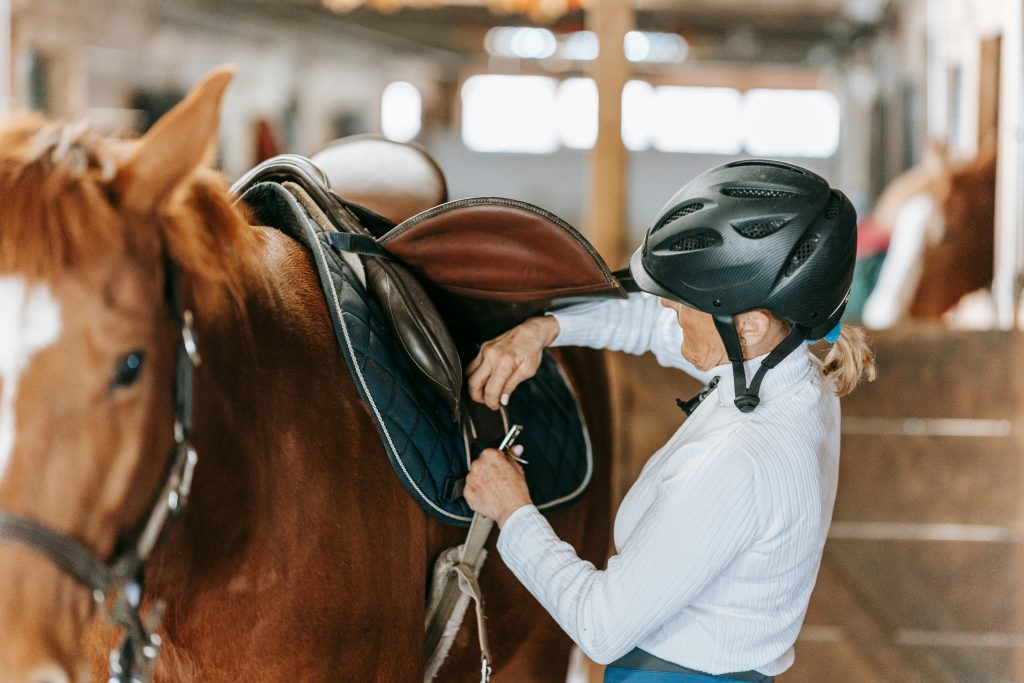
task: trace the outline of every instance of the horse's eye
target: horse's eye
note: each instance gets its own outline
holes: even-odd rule
[[[141,371],[145,355],[143,351],[137,350],[124,356],[118,363],[115,373],[110,382],[110,388],[114,390],[128,387],[136,381]]]

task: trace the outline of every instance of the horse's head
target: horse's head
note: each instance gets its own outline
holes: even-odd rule
[[[187,305],[214,306],[216,297],[239,292],[229,273],[252,241],[228,201],[221,182],[203,169],[218,128],[220,102],[232,72],[221,69],[208,77],[138,142],[104,140],[79,125],[62,125],[31,116],[0,122],[0,513],[30,520],[74,541],[106,563],[133,545],[145,524],[165,476],[173,442],[175,357],[181,326],[172,301],[179,290]],[[97,612],[94,595],[24,539],[6,539],[0,529],[0,681],[86,681],[82,634]],[[168,276],[177,271],[182,285]]]

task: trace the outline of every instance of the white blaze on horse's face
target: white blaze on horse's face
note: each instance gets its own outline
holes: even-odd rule
[[[15,441],[16,418],[14,410],[19,378],[28,366],[33,356],[57,340],[61,330],[61,307],[46,284],[41,283],[29,284],[24,278],[16,276],[0,276],[0,382],[3,386],[0,390],[0,480],[4,476]]]

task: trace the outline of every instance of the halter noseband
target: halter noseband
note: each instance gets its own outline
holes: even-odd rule
[[[194,370],[200,363],[193,327],[193,313],[182,306],[177,266],[167,258],[167,293],[171,308],[181,330],[176,349],[174,399],[175,404],[174,443],[169,457],[164,482],[142,531],[136,540],[109,563],[102,561],[85,545],[30,518],[0,510],[0,542],[16,543],[29,548],[48,559],[64,573],[91,590],[94,601],[108,621],[125,632],[120,648],[110,653],[109,683],[148,683],[163,645],[157,632],[164,605],[158,600],[144,616],[141,611],[145,566],[153,551],[164,536],[170,522],[184,511],[190,493],[194,469],[198,459],[190,440],[193,421]]]

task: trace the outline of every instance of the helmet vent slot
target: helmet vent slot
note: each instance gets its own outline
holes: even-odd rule
[[[681,207],[660,221],[653,232],[683,217],[700,210],[704,207],[704,204],[699,202],[694,202]]]
[[[800,168],[786,163],[768,160],[756,159],[750,159],[733,162],[726,165],[731,168],[746,166],[760,166],[780,168],[786,170],[798,173],[806,176],[806,172]]]
[[[836,218],[841,211],[842,205],[842,200],[839,195],[833,192],[824,214],[827,220],[832,220]]]
[[[796,248],[785,271],[785,276],[790,276],[806,262],[816,249],[820,238],[816,235],[811,235],[803,240]]]
[[[727,196],[739,198],[760,199],[793,198],[801,196],[799,193],[785,190],[767,188],[736,186],[722,188],[721,193]]]
[[[722,240],[721,236],[713,232],[701,232],[687,234],[669,245],[668,250],[675,252],[690,252],[702,250],[722,244]]]
[[[741,235],[749,239],[759,239],[773,234],[790,222],[790,218],[771,218],[769,219],[758,219],[741,223],[735,223],[732,227]]]

